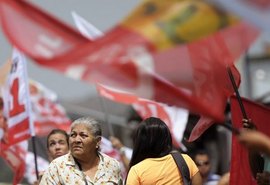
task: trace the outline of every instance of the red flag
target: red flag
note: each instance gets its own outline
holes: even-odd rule
[[[237,138],[233,134],[232,143],[232,151],[230,177],[230,185],[238,185],[242,184],[249,185],[256,185],[256,181],[253,177],[250,169],[248,155],[248,151],[239,143]],[[266,107],[254,102],[244,98],[242,98],[243,104],[246,112],[249,119],[251,119],[256,126],[259,131],[264,133],[270,137],[270,131],[268,122],[270,118],[270,109]],[[231,104],[232,122],[234,127],[238,128],[242,128],[242,120],[243,118],[238,101],[237,101],[236,97],[231,97]]]
[[[90,82],[97,82],[133,93],[140,97],[187,108],[194,112],[207,116],[219,121],[223,120],[223,109],[218,89],[224,84],[225,73],[224,61],[208,61],[209,57],[213,57],[211,52],[224,49],[215,37],[198,45],[180,46],[174,47],[182,43],[203,37],[218,30],[224,26],[208,30],[201,35],[196,35],[183,41],[178,37],[177,33],[170,35],[167,27],[170,22],[189,13],[193,14],[196,9],[195,15],[198,24],[198,17],[203,19],[204,15],[197,12],[205,8],[208,13],[213,11],[213,8],[202,2],[194,1],[182,4],[182,1],[178,2],[150,1],[153,5],[157,5],[156,9],[146,22],[155,21],[160,24],[150,24],[148,29],[143,28],[135,29],[132,23],[138,24],[136,16],[138,12],[142,16],[144,10],[148,13],[149,4],[145,2],[142,9],[138,8],[134,14],[104,36],[93,43],[88,41],[69,28],[63,33],[64,26],[50,16],[30,5],[25,1],[1,1],[2,24],[4,29],[11,41],[39,63],[60,71],[77,78]],[[245,24],[241,24],[231,29],[226,29],[217,37],[222,37],[226,46],[236,53],[230,53],[233,57],[237,56],[245,50],[256,35],[256,31]],[[19,34],[14,33],[21,17],[25,29]],[[31,34],[30,45],[28,40],[24,41],[29,33]],[[202,49],[200,57],[196,56],[198,49]],[[222,53],[218,52],[219,59],[223,58]],[[179,17],[177,11],[184,9]],[[179,83],[185,90],[176,87]],[[174,32],[181,25],[176,24]],[[211,102],[217,104],[214,109]],[[225,26],[230,25],[230,20]],[[210,80],[206,85],[205,80]],[[224,17],[230,17],[224,13]],[[159,40],[153,40],[153,36]],[[160,33],[160,37],[155,34]],[[154,29],[155,33],[150,32]],[[157,26],[152,29],[153,25]]]
[[[57,101],[57,95],[52,91],[48,89],[43,85],[35,81],[30,81],[29,86],[30,84],[30,95],[32,107],[32,115],[35,127],[35,129],[36,135],[41,136],[46,136],[52,129],[57,128],[67,131],[70,129],[71,120],[68,117],[64,109]]]
[[[7,149],[5,150],[0,149],[0,155],[7,163],[12,169],[13,170],[15,175],[14,174],[13,181],[13,185],[15,185],[19,184],[22,180],[24,176],[26,166],[25,162],[27,147],[28,145],[26,141],[23,141],[23,142],[13,145]]]
[[[117,91],[101,85],[97,85],[97,88],[100,95],[114,101],[127,104],[131,104],[134,109],[135,109],[142,119],[145,119],[152,116],[154,117],[158,117],[164,121],[166,123],[170,130],[172,135],[173,143],[175,147],[182,147],[182,143],[181,143],[185,128],[187,123],[188,115],[188,111],[184,109],[173,107],[167,106],[167,105],[148,100],[140,98],[137,97],[131,94],[124,92]]]

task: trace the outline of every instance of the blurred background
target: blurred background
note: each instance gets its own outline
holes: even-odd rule
[[[112,125],[115,135],[121,139],[125,145],[132,147],[131,135],[133,130],[141,119],[136,113],[131,106],[124,105],[107,100],[98,96],[95,86],[84,82],[71,79],[59,73],[44,68],[33,63],[29,58],[27,64],[29,77],[39,82],[56,93],[60,104],[64,106],[69,117],[73,120],[79,117],[88,115],[96,118],[102,121],[104,136],[108,138],[110,134],[108,124]],[[68,0],[48,1],[40,0],[33,0],[32,2],[43,9],[54,15],[61,20],[75,28],[74,22],[71,15],[72,10],[76,12],[87,20],[103,32],[108,31],[126,16],[135,7],[141,2],[138,0],[132,0],[126,1],[116,0],[112,1],[98,0],[82,0],[80,1]],[[270,38],[268,34],[262,34],[247,52],[241,57],[237,63],[237,67],[242,75],[242,80],[240,88],[241,95],[261,102],[266,103],[270,100],[270,87],[269,83],[270,79],[270,65],[268,64],[270,57]],[[231,133],[222,127],[212,126],[196,142],[190,143],[183,141],[189,152],[198,147],[205,147],[214,152],[212,157],[213,163],[213,171],[222,174],[229,170],[230,150],[230,143]],[[1,31],[0,34],[0,64],[4,64],[5,61],[11,57],[12,48]],[[0,158],[0,182],[12,182],[13,173],[6,165],[4,161]],[[185,131],[184,138],[188,138],[191,131],[198,119],[197,115],[190,114],[188,126]],[[38,140],[38,154],[46,159],[46,147],[44,137]],[[27,184],[26,179],[22,182]],[[30,151],[32,147],[30,142]]]

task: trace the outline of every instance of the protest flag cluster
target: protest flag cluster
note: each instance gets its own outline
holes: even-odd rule
[[[48,13],[26,1],[12,0],[2,0],[0,4],[0,16],[2,28],[13,45],[40,65],[59,71],[71,77],[91,83],[101,84],[100,94],[113,100],[132,105],[143,118],[151,115],[162,116],[165,122],[172,123],[164,104],[171,106],[186,108],[190,111],[201,115],[201,119],[193,131],[190,140],[196,140],[212,123],[224,121],[224,112],[228,97],[234,93],[227,72],[227,68],[231,69],[238,86],[240,82],[240,76],[234,65],[235,61],[243,54],[258,35],[259,31],[245,22],[221,10],[215,6],[203,1],[157,1],[151,0],[145,1],[131,13],[128,17],[102,36],[94,40],[90,40]],[[12,139],[7,139],[14,144],[31,136],[31,116],[23,126],[23,135],[10,132]],[[20,84],[15,80],[11,89],[14,96],[20,97],[18,89]],[[5,104],[16,103],[17,113],[23,110],[20,102],[9,101]],[[51,107],[50,103],[41,100],[39,103]],[[60,116],[65,115],[58,109],[55,113]],[[47,120],[49,116],[44,108],[44,115]],[[12,128],[13,124],[9,121],[8,128]],[[116,89],[117,93],[110,91],[110,88]],[[68,120],[60,121],[69,124]],[[124,94],[118,93],[118,91],[124,92]],[[20,121],[26,120],[20,117]],[[169,126],[173,131],[173,125]],[[173,134],[175,138],[178,134]]]

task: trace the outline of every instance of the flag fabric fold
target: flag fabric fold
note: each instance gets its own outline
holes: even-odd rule
[[[233,185],[245,184],[246,185],[257,185],[256,180],[252,177],[251,169],[249,163],[248,153],[247,149],[242,146],[238,141],[235,135],[233,135],[232,140],[232,152],[230,176],[230,184]],[[267,107],[244,98],[242,98],[243,104],[248,117],[256,126],[258,131],[262,132],[270,137],[270,131],[268,122],[270,118],[270,109]],[[240,129],[243,126],[242,123],[243,116],[238,102],[236,97],[234,95],[230,100],[231,107],[232,121],[233,126]]]
[[[188,118],[188,110],[175,107],[173,107],[167,106],[167,105],[148,100],[140,98],[134,95],[126,93],[127,92],[121,92],[114,89],[114,90],[107,87],[101,85],[97,85],[97,89],[100,95],[110,100],[121,103],[127,104],[132,106],[140,116],[143,120],[149,117],[158,117],[164,121],[166,123],[170,130],[172,134],[173,143],[175,147],[179,148],[183,146],[182,141],[183,136],[186,126]]]
[[[35,131],[37,136],[45,136],[53,129],[58,128],[69,132],[71,121],[68,117],[65,110],[57,100],[57,95],[52,91],[36,81],[32,80],[31,79],[29,84],[30,90],[30,98],[32,106],[32,115],[35,127]]]
[[[60,30],[67,27],[64,24],[25,1],[0,1],[2,26],[13,44],[17,46],[37,62],[42,65],[62,72],[74,78],[81,79],[85,81],[99,83],[135,94],[139,97],[189,109],[191,111],[219,121],[224,120],[223,108],[218,90],[225,82],[228,76],[223,76],[227,65],[232,66],[233,60],[220,60],[224,57],[222,50],[224,46],[220,45],[221,40],[229,50],[229,55],[234,59],[240,55],[249,45],[257,35],[257,31],[246,24],[239,23],[227,13],[217,14],[215,8],[203,2],[193,1],[166,2],[162,1],[146,1],[121,23],[96,41],[90,41],[68,27],[64,34]],[[194,25],[204,18],[210,21],[217,20],[215,28],[199,25],[207,30],[200,35],[194,34],[192,38],[178,40],[178,28],[184,25],[190,30],[189,21]],[[14,32],[20,16],[25,24],[23,32],[18,35]],[[20,36],[27,31],[32,34],[30,41],[22,41],[28,39],[27,35]],[[187,45],[181,45],[196,39],[202,39],[200,43],[194,42]],[[220,30],[217,35],[207,39],[206,36]],[[152,35],[163,40],[155,42],[151,39]],[[168,31],[172,22],[173,35]],[[179,31],[180,36],[190,37]],[[217,52],[214,60],[208,57],[213,57],[214,52]],[[156,8],[149,12],[149,6]],[[139,20],[145,20],[139,27]],[[215,102],[215,109],[210,102]],[[221,20],[227,20],[220,25]],[[201,12],[209,12],[205,15]],[[231,26],[234,22],[236,26]]]
[[[23,179],[26,168],[25,160],[27,152],[28,145],[27,141],[22,141],[11,146],[7,149],[3,150],[0,148],[0,157],[2,157],[11,168],[14,173],[13,180],[13,185],[16,185],[20,183]]]

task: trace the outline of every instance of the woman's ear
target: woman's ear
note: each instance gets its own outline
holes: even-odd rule
[[[97,136],[99,137],[96,137],[96,148],[99,149],[100,147],[102,137],[101,136]]]

